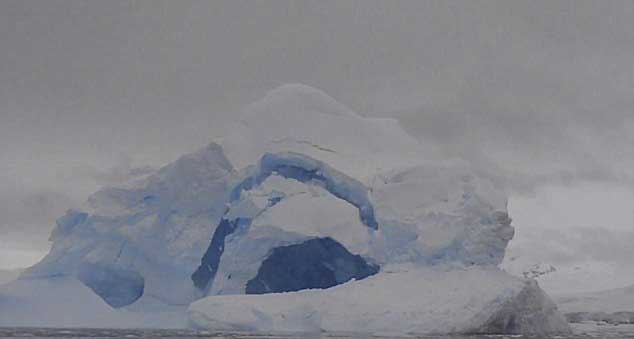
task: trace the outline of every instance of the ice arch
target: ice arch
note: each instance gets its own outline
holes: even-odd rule
[[[258,166],[231,191],[231,202],[238,200],[242,191],[251,189],[259,185],[272,175],[276,174],[286,178],[317,185],[323,188],[338,198],[344,200],[358,208],[361,222],[372,229],[378,229],[378,224],[375,218],[373,205],[370,201],[367,188],[360,182],[332,168],[323,162],[299,153],[286,152],[274,154],[268,153],[262,157]]]
[[[349,203],[358,209],[361,222],[372,230],[378,229],[378,224],[375,218],[373,205],[370,201],[367,188],[360,182],[334,169],[320,161],[302,154],[289,152],[275,154],[267,153],[263,155],[258,165],[248,171],[247,175],[235,185],[230,194],[230,204],[239,200],[242,192],[250,190],[260,185],[270,176],[276,174],[288,179],[293,179],[303,183],[320,186],[336,197]],[[239,225],[250,224],[252,220],[248,218],[240,218],[233,220],[228,219],[225,214],[221,220],[212,237],[209,247],[201,260],[201,264],[191,276],[194,285],[201,290],[207,289],[214,278],[222,255],[224,250],[225,238],[234,232]],[[275,204],[277,200],[270,203]]]

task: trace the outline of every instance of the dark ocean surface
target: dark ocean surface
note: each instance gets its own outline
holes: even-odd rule
[[[175,329],[71,329],[29,328],[0,328],[0,338],[173,338],[177,339],[192,338],[254,339],[295,338],[328,338],[337,339],[352,338],[356,339],[369,338],[401,338],[396,336],[350,335],[318,334],[292,335],[241,333],[231,333]],[[565,339],[570,338],[634,338],[634,325],[602,325],[591,323],[584,324],[573,324],[574,335],[565,336],[554,336],[553,338]],[[486,338],[539,338],[537,337],[500,335],[452,336],[425,336],[421,337],[411,336],[402,338],[415,338],[464,339],[471,338],[475,339]]]

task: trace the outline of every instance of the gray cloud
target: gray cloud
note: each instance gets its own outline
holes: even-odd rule
[[[524,237],[515,244],[511,256],[529,256],[536,262],[545,262],[557,265],[564,265],[589,261],[615,262],[621,265],[630,266],[630,260],[634,254],[634,232],[613,230],[599,227],[576,227],[574,231],[553,229],[540,229],[524,231]],[[535,246],[540,246],[540,252],[535,251]],[[548,232],[547,238],[543,235]]]
[[[215,135],[221,133],[234,112],[280,84],[296,81],[320,88],[363,115],[398,117],[412,134],[443,147],[448,154],[466,157],[486,168],[497,168],[522,192],[544,183],[606,180],[631,183],[634,165],[634,67],[634,3],[627,1],[398,1],[181,1],[4,0],[0,4],[0,184],[8,197],[22,190],[30,192],[54,191],[68,195],[71,202],[80,201],[98,186],[124,180],[145,164],[155,167],[207,143]],[[129,154],[137,165],[120,163],[121,153]],[[20,224],[20,220],[2,215],[3,224]]]
[[[70,172],[70,180],[79,177],[85,177],[93,179],[98,186],[104,186],[119,185],[145,176],[154,172],[156,169],[148,165],[136,166],[133,165],[133,160],[130,156],[124,155],[115,164],[108,169],[103,170],[101,169],[86,165],[79,167]]]
[[[85,164],[61,170],[55,177],[59,181],[54,185],[41,181],[36,179],[31,181],[31,185],[18,184],[8,185],[4,182],[0,183],[4,189],[0,191],[0,248],[21,252],[34,251],[39,253],[48,248],[48,235],[55,225],[55,221],[67,210],[81,205],[84,198],[99,187],[111,185],[119,185],[142,177],[154,171],[151,166],[134,166],[132,158],[122,154],[116,161],[112,167],[102,170]]]
[[[0,243],[3,249],[16,250],[32,250],[40,252],[44,249],[48,249],[48,233],[55,224],[55,220],[69,208],[73,203],[69,196],[61,192],[45,191],[33,191],[20,194],[4,194],[0,195],[0,216],[2,216],[0,223]]]

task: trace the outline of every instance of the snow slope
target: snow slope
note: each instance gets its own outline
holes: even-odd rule
[[[558,332],[566,327],[546,296],[533,284],[527,291],[525,283],[491,267],[501,264],[506,247],[514,232],[506,208],[506,194],[493,175],[474,169],[467,161],[439,159],[434,150],[406,134],[395,120],[362,117],[320,91],[303,85],[284,85],[244,110],[239,122],[213,143],[197,152],[185,155],[141,180],[119,187],[106,187],[90,197],[85,205],[61,217],[52,235],[52,250],[41,262],[27,270],[4,295],[6,301],[20,293],[36,318],[22,317],[22,324],[41,324],[37,312],[47,312],[81,284],[81,292],[72,298],[87,298],[88,309],[72,308],[81,302],[69,304],[68,314],[96,312],[117,323],[119,314],[138,322],[135,326],[182,326],[187,305],[206,296],[196,306],[223,301],[229,311],[232,298],[245,301],[245,307],[260,300],[282,300],[302,304],[305,295],[312,305],[322,297],[333,295],[361,308],[347,308],[340,304],[322,305],[317,312],[327,319],[330,314],[372,322],[395,305],[393,323],[377,320],[372,330],[445,331]],[[305,286],[330,286],[348,281],[352,276],[363,280],[326,290],[298,292],[299,301],[290,301],[286,295],[236,297],[224,295],[246,294],[249,283],[257,280],[257,291],[301,289]],[[206,317],[216,319],[219,309],[194,307],[193,321],[202,327],[215,324],[197,321]],[[266,285],[286,268],[292,276],[302,276],[290,284],[276,282],[276,288]],[[453,294],[436,293],[452,285],[459,296],[468,298],[458,302]],[[272,313],[277,302],[257,306],[262,314]],[[412,269],[388,275],[393,266],[405,264]],[[498,311],[508,309],[519,322],[499,316]],[[47,291],[49,283],[57,293],[40,297],[41,284]],[[447,320],[443,323],[434,307],[443,305]],[[325,330],[346,330],[327,320]],[[248,323],[258,330],[269,330],[267,323]],[[52,318],[47,324],[67,324],[65,318]],[[292,319],[305,316],[302,305]],[[270,262],[284,263],[289,267],[273,267]],[[365,306],[374,313],[357,314]],[[0,312],[12,312],[6,302]],[[449,267],[454,270],[435,270],[434,266]],[[409,311],[416,312],[422,318],[407,316]]]
[[[298,292],[252,296],[235,295],[210,297],[193,303],[189,310],[190,319],[197,327],[233,331],[285,332],[316,332],[390,334],[476,333],[541,334],[565,333],[569,330],[565,319],[557,312],[556,307],[533,282],[512,278],[496,268],[489,267],[453,268],[404,268],[400,267],[360,281],[354,281],[325,290],[306,290]]]
[[[423,163],[433,163],[440,158],[436,149],[420,142],[406,133],[395,119],[366,118],[355,113],[321,91],[301,84],[287,84],[273,90],[260,100],[247,107],[239,117],[239,122],[227,129],[230,131],[216,142],[222,145],[228,158],[236,168],[243,168],[254,164],[266,153],[293,152],[302,154],[321,161],[338,170],[368,185],[376,173]]]
[[[629,260],[634,254],[633,240],[634,234],[631,230],[615,230],[599,227],[541,227],[529,224],[517,224],[516,235],[509,245],[502,267],[510,273],[522,277],[525,272],[538,280],[542,288],[552,295],[573,294],[581,294],[616,289],[631,285],[634,280],[634,267]]]
[[[566,313],[577,312],[603,312],[607,313],[624,312],[634,312],[634,286],[627,287],[603,291],[571,294],[566,294],[558,295],[555,299],[562,311]]]

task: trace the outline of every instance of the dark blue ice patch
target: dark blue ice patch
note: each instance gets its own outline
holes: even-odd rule
[[[250,224],[251,219],[245,218],[237,218],[233,220],[230,220],[223,218],[213,234],[211,243],[201,261],[201,264],[196,271],[192,274],[191,278],[197,288],[203,290],[207,289],[209,285],[213,280],[217,272],[221,256],[223,255],[225,244],[225,238],[231,234],[241,225],[245,225]]]
[[[278,247],[272,250],[271,254],[262,263],[255,278],[248,281],[245,290],[245,294],[261,294],[297,291],[307,289],[324,289],[344,283],[354,278],[360,280],[375,274],[379,271],[379,266],[367,263],[361,256],[351,254],[346,248],[332,238],[327,237],[308,240],[300,244]]]

